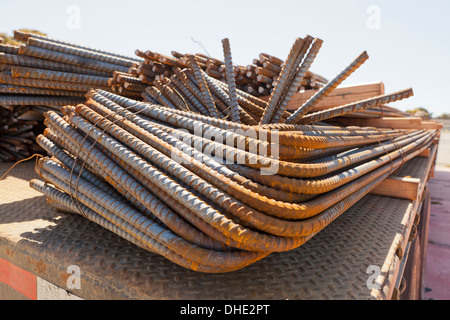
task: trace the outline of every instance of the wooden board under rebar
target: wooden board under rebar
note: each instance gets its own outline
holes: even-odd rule
[[[36,176],[33,170],[33,161],[19,165],[0,183],[0,257],[62,288],[67,290],[68,266],[75,265],[81,268],[82,288],[68,290],[83,299],[308,299],[390,299],[394,290],[402,253],[407,244],[418,207],[418,201],[371,195],[365,197],[303,246],[295,250],[282,253],[274,253],[262,260],[239,271],[223,274],[206,274],[187,270],[159,256],[143,250],[80,216],[56,211],[47,205],[44,196],[28,187],[28,181]],[[0,176],[11,166],[0,164]],[[410,166],[408,161],[402,169],[404,175]]]
[[[374,83],[362,84],[346,86],[341,86],[332,91],[332,92],[315,106],[311,111],[318,111],[333,107],[334,107],[374,97],[385,94],[384,84],[381,82],[376,82]],[[313,96],[319,90],[305,90],[307,91],[295,93],[292,98],[287,107],[287,110],[296,110]],[[268,100],[268,97],[260,97],[263,99]]]

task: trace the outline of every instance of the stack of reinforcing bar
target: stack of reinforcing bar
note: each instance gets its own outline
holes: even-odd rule
[[[163,103],[169,99],[173,92],[189,90],[195,90],[184,83],[180,83],[177,70],[189,68],[189,54],[182,54],[176,51],[171,51],[172,57],[157,52],[136,50],[135,54],[144,60],[140,63],[136,63],[129,69],[128,73],[116,72],[110,82],[112,92],[135,99],[141,99],[141,93],[145,91],[146,101],[150,99]],[[236,88],[257,97],[270,95],[274,88],[285,61],[265,53],[260,53],[258,59],[253,59],[253,63],[246,66],[233,65]],[[198,53],[195,57],[199,66],[209,78],[226,82],[226,67],[224,61]],[[329,81],[320,75],[308,71],[302,80],[299,90],[317,89],[322,87]],[[221,100],[213,93],[212,96],[217,100]],[[155,95],[162,95],[161,99]],[[182,86],[187,88],[180,88]]]
[[[0,162],[9,162],[18,161],[27,158],[36,153],[42,153],[42,149],[35,143],[36,136],[44,130],[42,122],[43,118],[42,114],[33,110],[31,106],[17,106],[13,107],[9,106],[0,106]]]
[[[12,106],[34,106],[34,110],[48,111],[49,109],[58,111],[59,107],[63,105],[81,103],[86,92],[92,88],[111,90],[108,81],[115,71],[126,72],[134,63],[142,61],[137,57],[129,57],[65,42],[40,35],[18,31],[14,31],[14,38],[27,44],[18,46],[0,44],[0,104]]]
[[[36,170],[43,180],[31,180],[31,186],[46,195],[49,204],[58,209],[80,214],[144,249],[160,255],[185,268],[208,273],[229,272],[243,268],[275,252],[292,250],[304,244],[406,162],[430,146],[436,134],[436,130],[411,130],[333,126],[326,123],[329,119],[396,101],[412,96],[412,90],[408,89],[313,113],[308,112],[367,59],[365,52],[293,113],[285,111],[290,98],[298,89],[321,45],[322,40],[308,36],[296,40],[287,58],[275,87],[266,105],[258,105],[253,97],[236,89],[228,39],[223,40],[227,83],[221,84],[205,76],[194,55],[189,55],[189,69],[180,69],[179,74],[198,82],[202,108],[187,104],[167,107],[160,104],[138,101],[99,89],[88,91],[85,103],[61,108],[63,117],[52,111],[45,113],[45,131],[36,140],[51,156],[39,160]],[[229,110],[229,117],[211,98],[213,84]],[[247,125],[249,111],[253,120]]]
[[[30,111],[43,113],[52,110],[60,114],[59,108],[64,105],[82,103],[86,92],[92,88],[111,90],[108,82],[115,72],[125,72],[135,63],[141,61],[139,57],[127,57],[116,54],[65,42],[40,35],[18,31],[14,31],[14,38],[26,44],[18,46],[5,44],[0,44],[0,162],[21,160],[40,150],[35,143],[35,134],[42,131],[42,116],[34,114],[30,120]]]

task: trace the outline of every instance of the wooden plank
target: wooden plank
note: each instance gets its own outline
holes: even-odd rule
[[[436,121],[422,121],[422,125],[423,129],[434,129],[438,130],[442,129],[442,123],[440,123]]]
[[[380,82],[373,83],[338,87],[332,91],[329,95],[320,101],[311,111],[318,111],[366,99],[385,94],[384,84]],[[295,110],[311,98],[318,90],[305,90],[307,91],[295,93],[287,107],[287,110]]]
[[[427,149],[423,151],[419,154],[416,156],[421,157],[426,157],[428,158],[430,156],[431,152],[430,148],[427,148]]]
[[[378,185],[371,193],[378,195],[401,198],[414,201],[419,200],[420,196],[423,194],[425,186],[430,178],[433,174],[434,164],[437,153],[437,146],[432,146],[426,149],[428,161],[426,165],[423,169],[423,173],[421,177],[417,178],[413,178],[408,176],[404,177],[394,176],[390,176]],[[422,155],[423,151],[418,157]]]
[[[382,182],[375,188],[370,192],[373,194],[398,198],[410,200],[416,200],[418,195],[419,188],[420,182],[421,182],[419,178],[401,177],[397,177],[391,176]]]

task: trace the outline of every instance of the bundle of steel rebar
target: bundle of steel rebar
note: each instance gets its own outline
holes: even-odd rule
[[[142,93],[146,88],[149,85],[139,79],[139,76],[131,70],[128,73],[123,72],[115,71],[112,78],[108,79],[108,84],[111,88],[111,92],[139,100],[142,100]]]
[[[234,79],[237,89],[256,97],[270,95],[275,85],[284,64],[283,60],[265,53],[261,53],[258,59],[254,59],[252,64],[245,66],[233,65]],[[174,69],[179,69],[190,68],[188,56],[191,54],[183,54],[176,51],[172,51],[170,56],[149,50],[145,51],[137,50],[134,53],[145,61],[137,63],[128,70],[127,77],[139,78],[139,84],[143,83],[155,87],[154,81],[161,81],[174,75]],[[226,65],[224,61],[198,53],[194,55],[200,68],[211,78],[225,82]],[[309,71],[303,79],[299,90],[314,89],[322,87],[327,81],[324,77]],[[113,92],[118,93],[131,98],[137,98],[130,93],[122,85],[120,89],[114,88]],[[140,85],[136,90],[143,88]],[[111,83],[119,84],[117,81]],[[148,89],[154,91],[154,89]]]
[[[196,55],[186,55],[185,65],[174,66],[172,77],[153,80],[143,93],[145,101],[139,101],[100,89],[90,90],[84,103],[61,108],[62,116],[50,111],[45,113],[45,132],[37,137],[37,142],[50,156],[39,160],[36,171],[43,180],[31,180],[30,186],[46,195],[49,204],[58,209],[79,214],[147,250],[156,253],[181,266],[192,270],[209,273],[229,272],[243,268],[275,252],[292,250],[304,244],[409,160],[427,149],[433,142],[437,130],[392,129],[334,126],[322,122],[336,117],[373,108],[411,96],[412,89],[404,90],[313,113],[307,111],[358,67],[368,56],[364,53],[334,79],[329,82],[297,112],[289,113],[283,108],[301,84],[320,47],[321,39],[307,37],[296,40],[282,69],[268,103],[237,89],[229,39],[223,39],[225,83],[207,75]]]
[[[247,83],[244,88],[245,91],[256,96],[269,96],[272,92],[276,85],[276,82],[284,65],[284,61],[272,55],[265,53],[261,53],[258,58],[253,59],[253,63],[246,66],[246,69],[240,72],[245,72],[245,80]],[[312,72],[309,70],[303,79],[299,90],[317,89],[321,87],[329,81],[322,76]],[[243,75],[241,75],[242,80]]]
[[[14,38],[26,44],[17,46],[9,45],[0,45],[0,105],[19,106],[30,105],[53,109],[68,104],[82,103],[84,94],[92,88],[100,88],[106,90],[111,90],[107,80],[112,77],[115,71],[126,72],[136,62],[141,60],[136,57],[129,57],[96,49],[65,42],[40,35],[18,31],[14,31]]]
[[[91,91],[85,104],[63,108],[64,118],[51,111],[45,114],[47,129],[36,141],[53,157],[42,159],[36,169],[45,182],[33,180],[31,186],[47,195],[50,204],[59,209],[78,213],[148,250],[160,254],[183,267],[203,272],[228,272],[242,268],[264,257],[270,253],[290,250],[302,245],[407,161],[429,146],[436,132],[429,130],[380,130],[365,128],[346,128],[323,126],[291,126],[288,131],[247,126],[128,99],[105,91]]]
[[[4,106],[0,106],[0,162],[9,162],[22,160],[36,153],[42,153],[42,149],[35,143],[36,136],[43,131],[42,114],[38,113],[27,106],[12,107]]]

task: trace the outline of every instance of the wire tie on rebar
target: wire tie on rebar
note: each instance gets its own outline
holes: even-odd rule
[[[16,162],[0,177],[0,181],[5,178],[6,178],[7,175],[12,171],[14,167],[20,163],[30,160],[34,157],[38,157],[36,159],[36,165],[37,165],[39,158],[43,158],[46,156],[39,154],[34,154],[28,158],[22,159]]]

